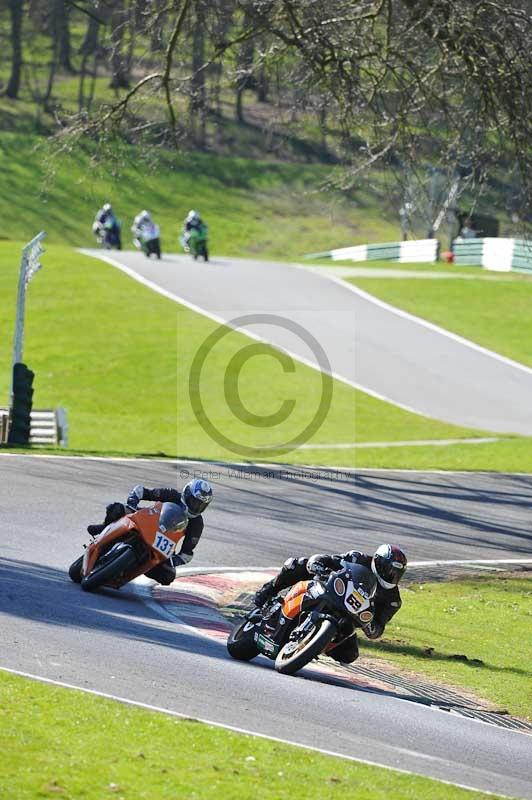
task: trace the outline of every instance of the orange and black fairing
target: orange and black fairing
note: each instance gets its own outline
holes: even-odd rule
[[[290,619],[294,619],[301,611],[302,604],[308,587],[311,581],[307,580],[300,581],[293,586],[284,598],[282,610],[285,616]]]
[[[169,550],[165,553],[157,543],[157,538],[164,540],[169,545],[176,545],[185,536],[185,530],[165,530],[163,535],[159,530],[160,514],[164,504],[158,501],[153,507],[140,509],[109,525],[95,541],[88,545],[84,555],[82,570],[82,576],[88,575],[94,568],[100,556],[108,550],[115,543],[126,540],[128,536],[134,535],[144,542],[148,557],[133,570],[122,576],[117,581],[110,581],[109,585],[117,588],[150,570],[165,560],[173,553]]]

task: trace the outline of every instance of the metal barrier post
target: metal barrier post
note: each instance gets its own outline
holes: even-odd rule
[[[41,242],[46,237],[46,232],[39,232],[23,249],[19,275],[15,329],[13,349],[13,358],[12,365],[14,369],[15,364],[22,362],[24,333],[25,302],[26,290],[33,276],[42,266],[39,259],[44,251]],[[12,408],[13,402],[13,371],[10,395],[10,409]]]

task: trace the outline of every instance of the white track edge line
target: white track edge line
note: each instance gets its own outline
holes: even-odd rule
[[[410,413],[426,417],[428,415],[422,411],[393,399],[331,370],[322,370],[320,366],[302,356],[298,355],[287,349],[276,345],[266,339],[241,328],[231,325],[229,321],[161,287],[157,284],[144,277],[131,268],[105,255],[98,255],[83,249],[77,249],[81,254],[101,260],[120,270],[135,280],[165,297],[185,307],[256,341],[267,344],[277,350],[285,353],[295,360],[319,372],[327,375],[355,389],[363,392],[377,399],[398,407]]]
[[[481,792],[487,795],[515,800],[509,796],[494,792],[487,791],[463,784],[456,783],[415,772],[369,760],[343,754],[269,735],[255,732],[235,726],[189,715],[127,698],[79,686],[10,668],[0,665],[0,669],[4,672],[48,684],[82,692],[121,703],[185,720],[196,721],[212,727],[224,729],[239,734],[251,736],[292,746],[329,756],[409,775],[420,777],[471,791]],[[426,760],[450,763],[442,759],[413,751],[409,751],[391,746],[393,750]]]
[[[245,467],[249,469],[256,468],[266,469],[271,468],[281,471],[313,470],[318,472],[345,473],[356,477],[356,473],[366,474],[370,473],[385,474],[391,473],[409,475],[415,474],[438,475],[478,475],[487,476],[502,475],[524,477],[532,477],[532,472],[521,472],[493,470],[456,470],[383,468],[371,467],[352,467],[333,465],[294,464],[277,462],[226,462],[188,459],[171,456],[164,459],[160,458],[99,456],[67,455],[48,453],[18,453],[4,452],[0,450],[0,457],[49,459],[80,460],[102,462],[149,463],[197,465],[202,466],[206,469],[210,467],[226,468]],[[301,478],[306,476],[301,472]]]
[[[428,329],[507,365],[532,375],[532,368],[498,353],[426,320],[385,302],[354,285],[332,275],[313,273],[329,281],[333,281],[345,289],[378,306],[385,310]],[[291,265],[298,269],[308,269],[303,266]]]
[[[444,559],[425,561],[410,561],[407,569],[420,567],[486,564],[532,564],[532,557],[530,558],[512,558],[490,559]],[[252,566],[238,567],[234,566],[204,567],[192,567],[180,568],[177,574],[177,578],[191,576],[199,574],[210,574],[238,572],[266,572],[279,570],[279,564],[272,566]]]

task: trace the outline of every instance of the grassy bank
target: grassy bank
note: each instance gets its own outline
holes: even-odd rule
[[[42,260],[44,266],[29,287],[26,312],[25,360],[36,373],[34,403],[36,407],[65,406],[69,414],[71,448],[80,450],[235,460],[235,453],[212,439],[195,417],[188,389],[192,362],[203,341],[218,327],[214,322],[152,292],[106,264],[64,248],[50,247]],[[285,373],[269,348],[251,358],[238,373],[234,357],[250,344],[248,337],[232,332],[213,347],[206,360],[200,383],[205,412],[216,427],[232,440],[256,448],[246,457],[296,462],[352,466],[358,462],[358,450],[344,449],[297,450],[276,455],[266,448],[294,437],[309,424],[319,406],[323,386],[320,373],[296,362],[293,373]],[[309,443],[332,444],[359,441],[447,438],[469,436],[476,433],[405,412],[333,380],[331,406],[319,430],[311,436]],[[0,245],[0,296],[5,299],[0,328],[0,394],[7,399],[18,265],[20,246]],[[229,367],[229,377],[237,378],[242,405],[260,416],[277,412],[283,396],[295,400],[294,410],[283,423],[265,428],[236,417],[225,396],[224,376]]]
[[[376,642],[362,640],[362,652],[382,657],[418,674],[424,674],[432,680],[465,688],[494,703],[498,709],[532,720],[532,696],[530,692],[532,677],[532,640],[528,634],[532,619],[532,578],[525,575],[492,578],[480,576],[443,583],[418,584],[402,589],[403,606],[399,614],[389,625],[383,638]]]
[[[0,211],[9,224],[3,227],[2,234],[12,240],[28,240],[40,230],[46,229],[51,243],[85,246],[95,243],[90,229],[96,211],[103,202],[111,201],[123,225],[125,242],[129,241],[129,229],[134,216],[143,208],[149,209],[161,225],[163,244],[167,251],[180,251],[177,234],[190,207],[198,208],[209,224],[212,253],[265,258],[300,258],[304,253],[371,240],[392,240],[397,237],[398,220],[382,218],[382,203],[387,194],[385,188],[361,188],[354,194],[323,191],[323,185],[329,174],[329,166],[273,163],[253,159],[221,157],[199,153],[179,154],[161,150],[147,154],[141,149],[115,143],[106,154],[82,148],[53,159],[47,139],[5,133],[0,135],[0,168],[3,174],[0,189]]]
[[[190,721],[180,720],[74,691],[52,687],[0,672],[0,721],[6,734],[3,752],[2,778],[11,797],[23,800],[61,796],[67,800],[99,800],[106,796],[132,800],[187,797],[209,800],[214,796],[235,800],[327,797],[340,800],[347,794],[384,800],[392,796],[398,800],[473,800],[488,797],[480,792],[471,792],[424,778],[371,767],[252,737],[237,734]]]

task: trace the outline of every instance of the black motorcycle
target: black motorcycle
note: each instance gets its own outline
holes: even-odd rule
[[[361,628],[373,620],[373,600],[377,585],[376,578],[370,569],[358,564],[346,563],[342,570],[316,577],[312,580],[299,582],[283,597],[275,597],[262,608],[255,608],[235,626],[227,641],[227,650],[233,658],[248,661],[262,654],[275,661],[275,668],[279,673],[292,675],[321,654],[329,651],[353,634],[356,628]]]
[[[96,234],[98,242],[104,249],[113,249],[122,250],[121,234],[121,226],[119,221],[115,219],[106,221],[100,224],[96,228]]]

